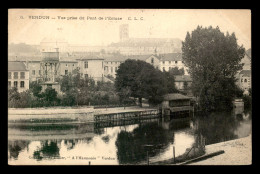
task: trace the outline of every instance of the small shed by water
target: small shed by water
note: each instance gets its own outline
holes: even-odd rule
[[[191,97],[186,96],[178,93],[170,93],[172,94],[167,94],[163,96],[164,99],[162,103],[162,114],[164,114],[168,115],[174,112],[188,111],[192,110],[191,103]]]

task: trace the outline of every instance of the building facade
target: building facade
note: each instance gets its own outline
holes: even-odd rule
[[[123,55],[110,56],[110,57],[104,59],[104,72],[106,76],[109,75],[113,76],[115,79],[116,75],[116,71],[119,67],[121,63],[128,59],[139,60],[145,61],[146,62],[152,65],[157,69],[161,70],[162,71],[168,71],[173,68],[177,67],[179,69],[184,69],[184,75],[188,75],[188,69],[184,64],[183,60],[182,59],[182,54],[180,53],[171,53],[169,54],[162,54],[138,55],[131,55],[127,56]]]
[[[93,57],[84,57],[80,59],[77,59],[78,64],[77,66],[79,69],[81,74],[86,78],[92,78],[96,81],[103,81],[104,79],[104,60],[103,58]]]
[[[123,63],[126,59],[126,57],[117,55],[113,55],[111,56],[107,56],[104,60],[104,75],[107,76],[109,75],[115,78],[116,78],[116,72],[118,69],[121,63]]]
[[[171,53],[167,54],[163,54],[159,56],[160,58],[160,64],[159,66],[161,71],[168,71],[173,68],[177,67],[178,69],[182,69],[183,67],[184,71],[184,74],[187,75],[188,75],[188,70],[187,72],[188,68],[185,65],[183,60],[182,59],[182,53]]]
[[[251,70],[242,70],[239,74],[238,81],[238,85],[243,91],[244,89],[244,94],[248,94],[249,92],[250,87],[251,89]]]
[[[14,62],[10,61],[12,62],[8,62],[8,88],[16,87],[18,91],[18,92],[22,92],[28,90],[29,88],[29,71],[26,67],[25,63],[23,62]]]
[[[178,75],[174,76],[175,78],[175,85],[178,90],[184,90],[189,88],[190,86],[191,88],[192,81],[191,77],[188,75]]]

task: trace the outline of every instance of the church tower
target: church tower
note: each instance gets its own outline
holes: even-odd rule
[[[129,39],[129,28],[128,24],[124,24],[120,25],[119,31],[120,29],[119,33],[120,31],[119,35],[120,33],[120,42],[124,41],[128,39]]]

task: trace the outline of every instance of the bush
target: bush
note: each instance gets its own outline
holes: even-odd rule
[[[252,104],[252,100],[251,96],[247,95],[243,95],[244,109],[246,110],[251,109]]]

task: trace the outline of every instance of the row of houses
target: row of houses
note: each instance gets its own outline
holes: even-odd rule
[[[111,81],[105,77],[109,76],[116,77],[116,72],[119,67],[121,63],[128,59],[141,60],[151,64],[156,68],[162,71],[168,71],[172,68],[176,67],[180,68],[184,68],[185,72],[185,77],[187,76],[187,71],[182,60],[181,54],[177,53],[173,53],[160,55],[137,55],[127,56],[116,54],[99,55],[97,54],[76,53],[71,55],[58,54],[58,64],[54,67],[58,69],[55,75],[58,77],[66,75],[73,72],[78,67],[83,77],[88,77],[92,78],[96,81]],[[16,57],[16,60],[10,61],[8,63],[8,87],[17,87],[19,92],[26,91],[24,90],[29,89],[29,82],[36,81],[42,77],[44,72],[48,70],[44,66],[47,62],[43,60],[43,56],[33,57]],[[177,80],[177,85],[179,88],[183,88],[183,83],[181,86],[181,82]],[[188,83],[190,83],[192,79],[188,79]],[[187,78],[180,78],[178,79],[183,79],[187,80]]]
[[[167,54],[163,54],[155,55],[157,54],[145,55],[134,55],[130,56],[116,55],[112,55],[105,57],[104,62],[104,74],[106,75],[110,75],[114,77],[116,77],[116,71],[119,67],[121,63],[128,59],[141,60],[146,62],[152,65],[156,68],[162,71],[168,71],[171,69],[176,67],[180,69],[184,68],[184,74],[187,75],[188,75],[187,68],[184,64],[183,60],[182,59],[182,54],[180,53],[169,53]]]
[[[175,77],[175,84],[178,90],[182,90],[185,88],[191,86],[192,80],[188,74],[187,69],[184,64],[181,53],[158,54],[144,55],[136,55],[126,56],[118,54],[114,54],[100,55],[95,54],[76,53],[78,54],[66,55],[58,55],[57,77],[61,76],[66,75],[73,72],[78,67],[82,76],[88,78],[88,77],[92,78],[96,81],[111,81],[107,78],[109,75],[115,78],[117,70],[122,62],[128,59],[142,60],[152,65],[156,68],[162,71],[168,71],[172,68],[178,67],[179,69],[184,68],[184,75]],[[19,92],[26,91],[24,90],[29,89],[29,82],[36,81],[41,78],[45,70],[43,64],[46,63],[42,61],[42,57],[33,57],[32,58],[26,57],[22,60],[16,61],[9,61],[8,66],[8,87],[17,87]],[[247,93],[251,86],[251,69],[240,71],[237,76],[238,80],[237,85],[241,88]]]

